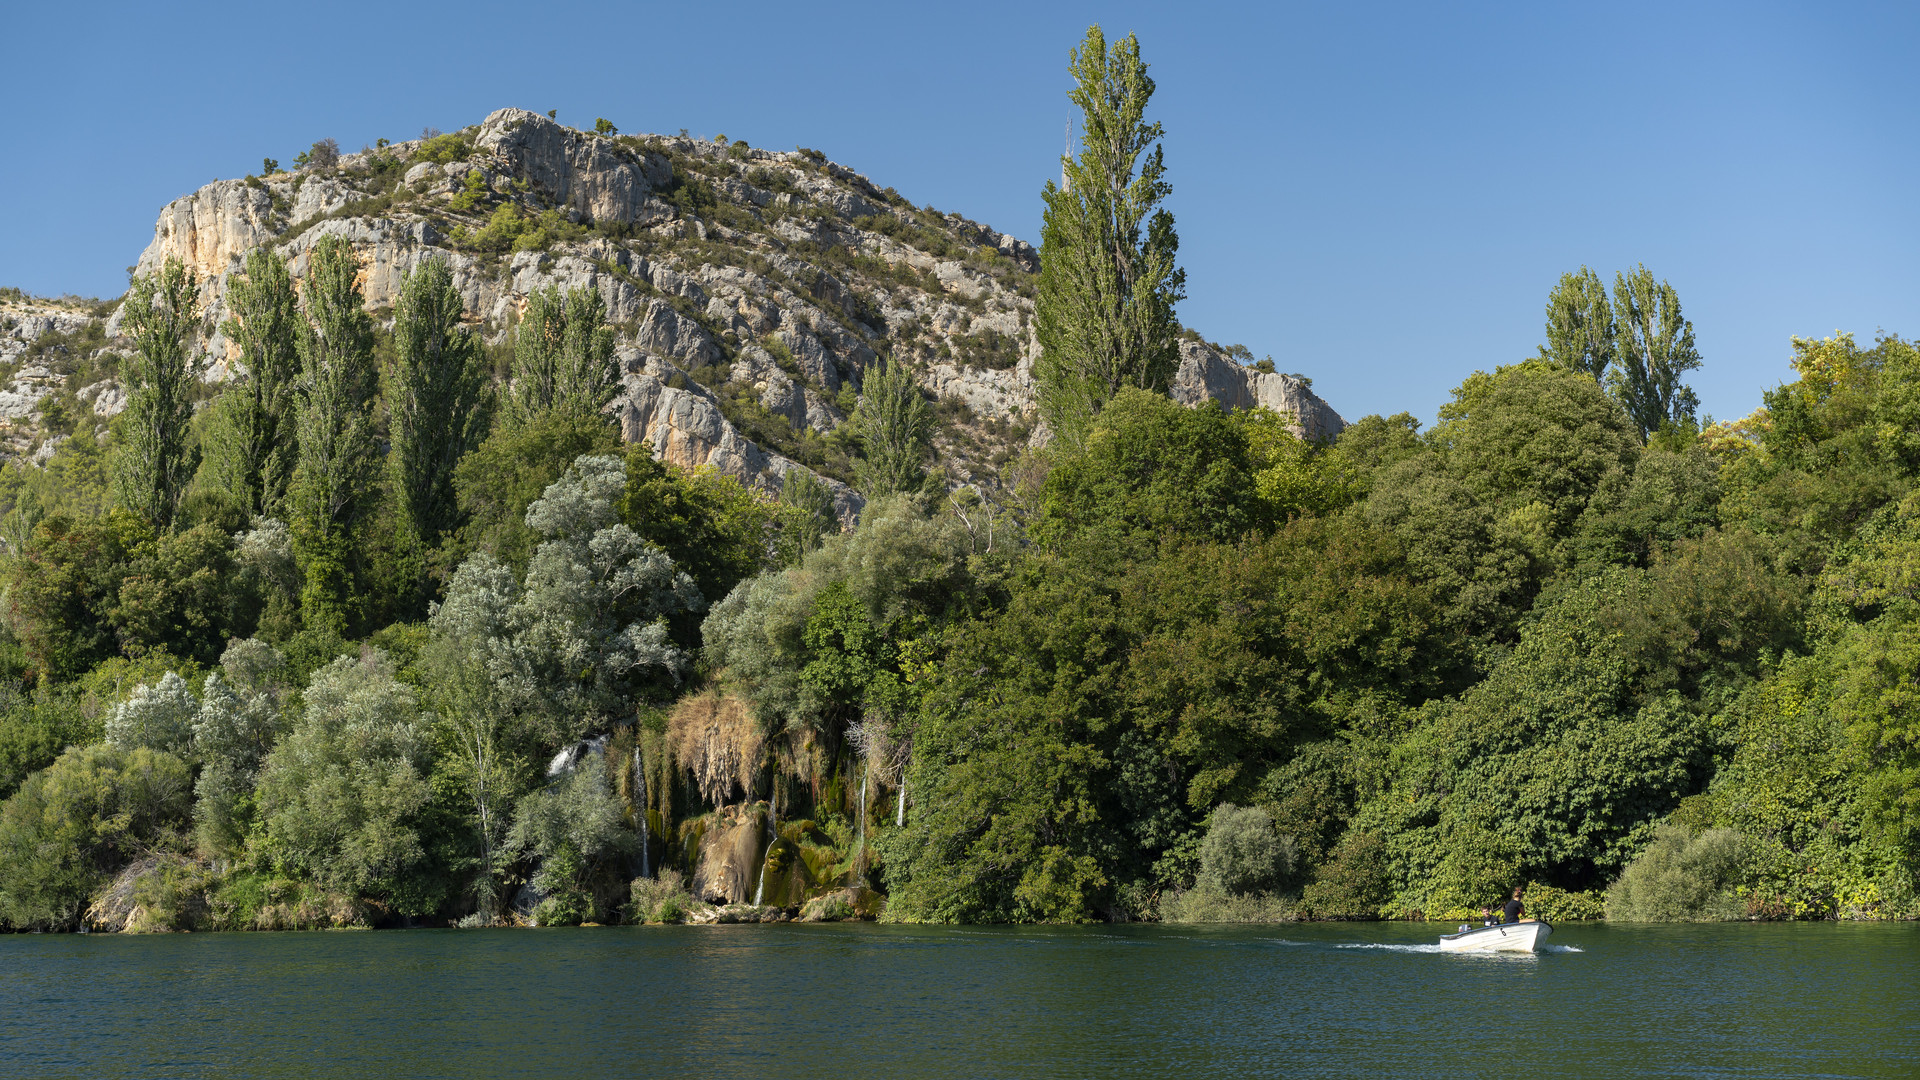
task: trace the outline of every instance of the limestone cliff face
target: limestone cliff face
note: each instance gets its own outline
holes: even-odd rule
[[[845,422],[870,367],[884,354],[907,366],[944,408],[936,445],[950,481],[994,486],[999,464],[1035,431],[1032,313],[1039,254],[1027,243],[956,215],[926,210],[811,151],[775,152],[679,136],[604,136],[573,130],[525,109],[502,109],[458,135],[458,152],[416,141],[344,156],[336,168],[215,182],[164,207],[137,271],[149,274],[173,256],[204,279],[211,377],[224,377],[229,348],[218,332],[227,280],[253,246],[269,245],[288,258],[298,278],[321,238],[344,238],[362,263],[361,286],[370,310],[387,319],[405,276],[429,258],[445,259],[475,327],[493,342],[506,338],[531,292],[551,286],[597,290],[617,331],[625,383],[611,410],[628,438],[678,466],[710,466],[774,493],[793,469],[810,468],[827,479],[846,521],[862,507],[831,434]],[[1299,380],[1242,369],[1206,345],[1187,341],[1173,394],[1181,401],[1285,409],[1303,436],[1330,437],[1345,424]],[[32,408],[33,383],[0,390],[0,414]],[[111,405],[118,390],[89,398]]]
[[[1181,343],[1181,363],[1171,388],[1173,398],[1192,406],[1206,400],[1216,401],[1230,409],[1264,408],[1289,415],[1295,435],[1316,441],[1337,438],[1347,423],[1297,377],[1288,374],[1264,373],[1235,363],[1205,344],[1183,339]]]

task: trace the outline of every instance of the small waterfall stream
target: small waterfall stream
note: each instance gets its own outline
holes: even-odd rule
[[[869,780],[871,773],[871,758],[866,758],[860,792],[860,808],[856,846],[855,872],[858,876],[858,884],[865,884],[865,835],[868,813],[867,797]]]
[[[645,773],[643,766],[641,750],[636,739],[633,761],[634,785],[635,798],[639,820],[639,830],[641,845],[641,878],[651,878],[649,846],[649,806]]]
[[[778,838],[778,809],[777,798],[778,792],[777,788],[770,794],[769,805],[769,834],[767,844],[763,854],[761,871],[759,875],[753,902],[754,907],[760,907],[763,901],[765,880],[772,847]]]

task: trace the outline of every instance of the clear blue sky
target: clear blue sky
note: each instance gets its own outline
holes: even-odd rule
[[[1190,294],[1180,315],[1210,338],[1272,354],[1282,370],[1305,372],[1346,417],[1406,409],[1427,420],[1466,373],[1528,356],[1539,342],[1545,294],[1561,272],[1588,263],[1607,275],[1641,261],[1678,288],[1707,364],[1693,381],[1709,413],[1740,416],[1786,375],[1790,335],[1920,333],[1920,6],[1909,4],[1509,4],[1441,12],[1435,4],[669,4],[10,4],[4,19],[7,61],[1,68],[0,282],[43,294],[118,295],[163,203],[215,178],[240,176],[329,135],[346,147],[475,122],[502,105],[551,110],[577,126],[604,115],[626,131],[721,133],[769,148],[812,146],[913,198],[1038,241],[1040,183],[1056,172],[1068,106],[1065,57],[1090,23],[1140,35],[1155,78]]]

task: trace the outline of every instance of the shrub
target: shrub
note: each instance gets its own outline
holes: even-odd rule
[[[307,161],[310,166],[317,169],[333,168],[339,164],[339,147],[336,139],[329,137],[316,141],[307,153]]]
[[[305,694],[305,710],[298,724],[267,756],[260,782],[260,805],[272,853],[282,868],[313,879],[324,888],[355,894],[404,891],[427,857],[419,830],[431,793],[424,775],[428,751],[421,710],[411,689],[398,681],[385,654],[370,649],[364,658],[342,657],[316,672]],[[407,914],[422,914],[434,906],[414,904]]]
[[[1699,832],[1680,825],[1665,825],[1658,832],[1653,842],[1629,865],[1608,891],[1605,916],[1611,921],[1717,921],[1743,917],[1745,907],[1733,896],[1733,887],[1746,850],[1745,839],[1731,829],[1709,829]]]
[[[1526,886],[1524,897],[1526,916],[1554,923],[1601,920],[1605,917],[1605,897],[1597,891],[1580,892],[1564,890],[1545,884],[1531,883]]]
[[[51,767],[31,776],[0,810],[0,920],[18,929],[61,929],[76,925],[89,897],[119,868],[140,853],[183,847],[191,803],[192,775],[186,764],[170,754],[145,748],[126,751],[105,744],[67,750]]]
[[[463,213],[470,212],[477,208],[491,193],[483,174],[476,170],[467,173],[461,190],[452,197],[449,205],[452,210]],[[506,212],[515,223],[519,218],[518,211],[510,205],[502,205],[495,214],[490,229],[499,223],[501,214]],[[511,231],[517,233],[517,227]],[[510,233],[506,239],[512,239]]]
[[[1302,906],[1316,918],[1378,918],[1391,896],[1390,864],[1385,842],[1378,833],[1350,830],[1336,843],[1329,860],[1303,892]]]
[[[596,886],[599,878],[635,846],[636,836],[624,826],[624,806],[608,784],[602,757],[590,756],[570,774],[543,790],[529,794],[521,801],[507,839],[508,848],[540,860],[532,881],[534,888],[549,895],[534,910],[534,919],[542,925],[573,925],[605,914]]]
[[[138,686],[127,699],[114,708],[105,725],[107,741],[123,750],[144,746],[186,757],[190,754],[192,728],[201,706],[187,683],[177,672],[169,671],[155,684]]]
[[[596,134],[604,136],[613,136],[618,134],[618,130],[614,124],[604,118],[596,118],[594,128]]]
[[[1163,894],[1159,906],[1160,921],[1171,923],[1264,923],[1294,921],[1299,917],[1293,905],[1282,898],[1269,893],[1254,893],[1234,895],[1202,888]]]
[[[472,139],[466,134],[461,132],[437,135],[427,138],[415,153],[414,160],[444,164],[468,159],[473,151]]]
[[[673,923],[682,921],[695,902],[685,886],[683,877],[678,870],[662,869],[655,878],[637,878],[632,881],[627,916],[629,921],[637,923]]]
[[[1230,803],[1217,806],[1200,849],[1200,869],[1196,884],[1197,891],[1234,895],[1271,891],[1291,872],[1294,854],[1292,840],[1276,833],[1270,812],[1261,807],[1237,807]]]

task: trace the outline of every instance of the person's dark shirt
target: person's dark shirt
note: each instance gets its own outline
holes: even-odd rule
[[[1507,901],[1503,910],[1503,921],[1510,923],[1519,921],[1524,908],[1522,901],[1518,897]]]

